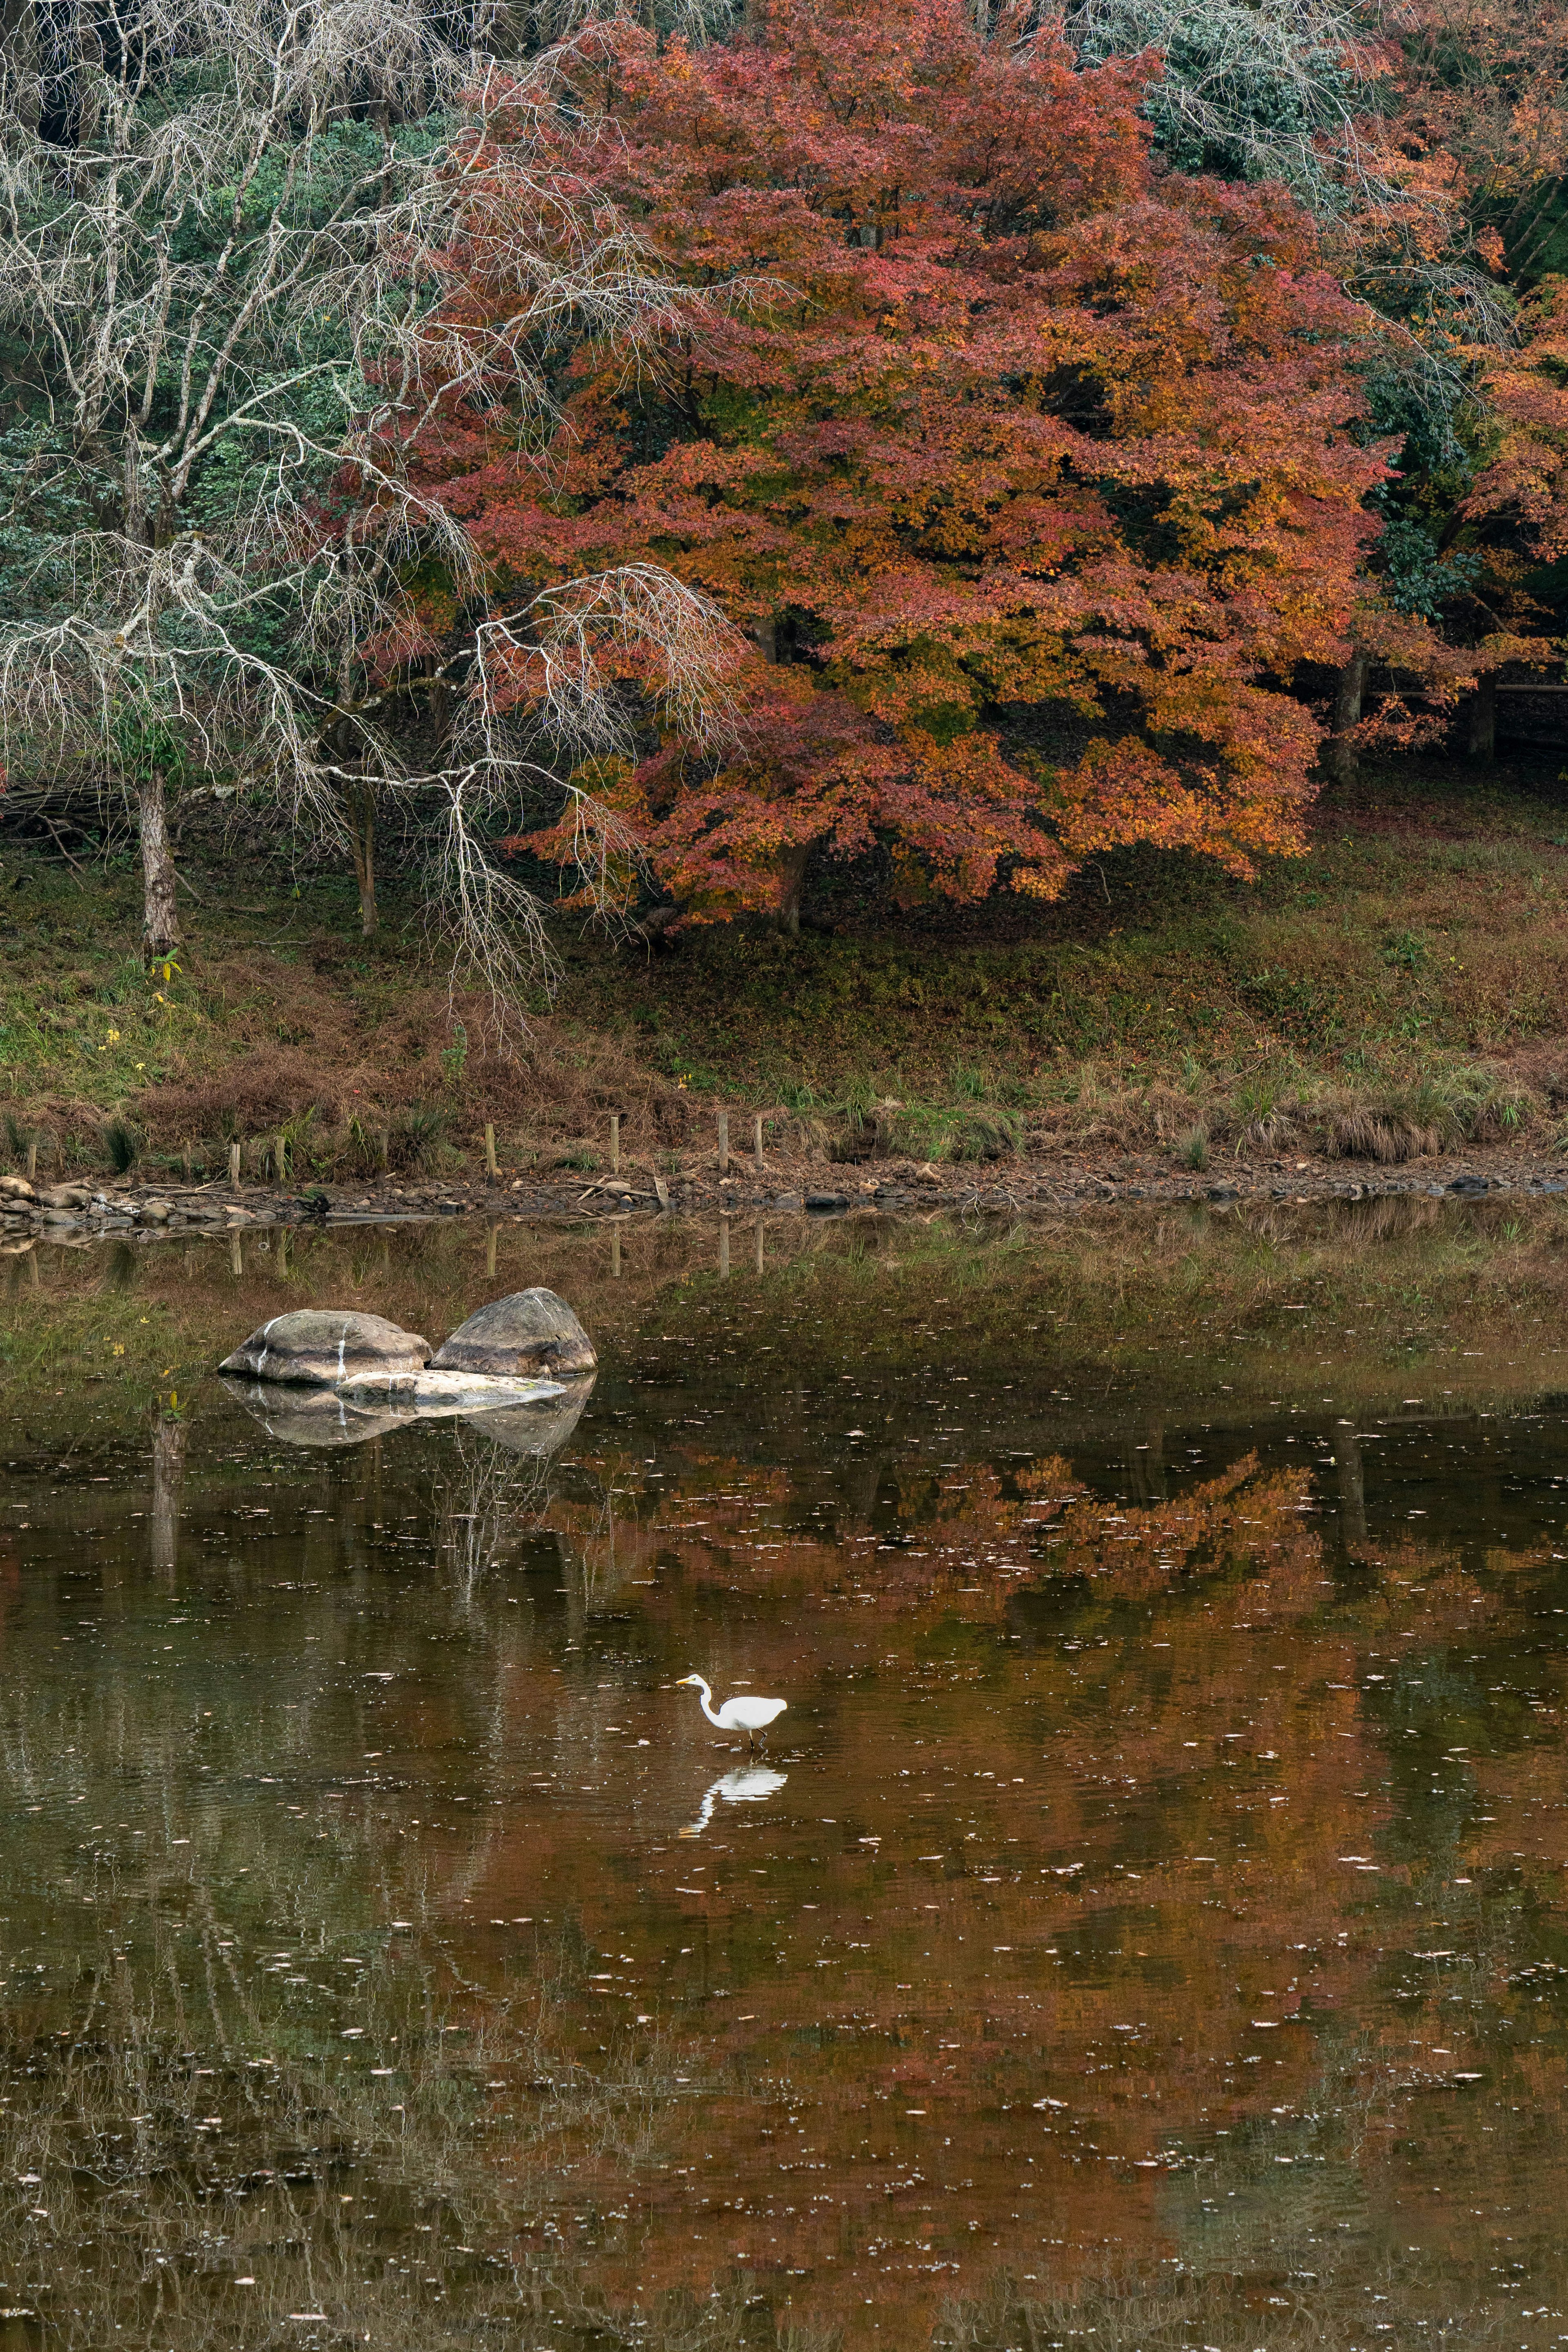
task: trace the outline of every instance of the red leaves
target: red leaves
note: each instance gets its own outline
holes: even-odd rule
[[[571,162],[641,227],[664,266],[693,288],[744,289],[743,299],[671,323],[657,355],[632,370],[613,348],[578,356],[552,497],[486,419],[447,488],[499,571],[547,578],[595,562],[658,561],[714,598],[761,645],[742,742],[721,756],[671,742],[664,758],[608,789],[651,862],[698,915],[773,903],[783,861],[816,841],[849,852],[886,841],[910,883],[967,898],[1005,879],[1047,897],[1091,851],[1134,838],[1198,850],[1245,874],[1260,853],[1296,848],[1319,730],[1287,689],[1298,664],[1340,657],[1379,458],[1351,437],[1358,404],[1344,365],[1357,315],[1318,268],[1310,227],[1279,194],[1155,177],[1128,68],[1076,72],[1053,32],[981,40],[955,0],[771,0],[744,40],[691,54],[618,24],[598,29],[566,64],[575,108]],[[1090,747],[1050,770],[1009,748],[1038,724],[1089,723]],[[464,282],[465,305],[505,304],[479,271]]]

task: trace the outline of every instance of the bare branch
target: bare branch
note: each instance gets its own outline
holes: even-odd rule
[[[572,148],[560,55],[503,70],[480,47],[453,47],[430,13],[404,0],[137,0],[109,47],[93,0],[58,0],[36,52],[0,62],[0,315],[31,355],[21,418],[0,435],[0,751],[20,778],[94,769],[140,793],[200,772],[265,782],[282,820],[307,838],[341,845],[344,789],[367,782],[397,797],[430,841],[428,917],[501,1000],[550,971],[542,907],[488,856],[486,841],[554,794],[583,749],[627,748],[650,709],[700,738],[726,730],[734,641],[715,607],[653,566],[635,566],[523,593],[503,603],[463,522],[417,486],[416,464],[433,420],[468,403],[506,410],[521,449],[547,468],[555,415],[551,373],[574,337],[612,338],[636,354],[700,306],[658,272],[633,229],[562,169]],[[585,885],[605,900],[627,847],[608,818],[580,819]],[[437,757],[408,715],[431,664],[457,703]],[[436,646],[409,580],[438,575],[456,617]],[[73,117],[74,143],[52,145],[37,128],[52,108]]]

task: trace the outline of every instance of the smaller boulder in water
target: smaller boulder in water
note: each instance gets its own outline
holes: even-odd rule
[[[589,1338],[570,1306],[548,1288],[531,1288],[490,1302],[472,1315],[446,1341],[432,1360],[432,1370],[466,1371],[501,1377],[558,1377],[593,1370],[597,1358]]]
[[[251,1334],[218,1368],[224,1372],[271,1382],[334,1387],[363,1375],[420,1371],[430,1360],[429,1341],[374,1315],[336,1310],[301,1309],[277,1317]]]
[[[479,1412],[506,1407],[531,1406],[554,1400],[566,1392],[563,1383],[541,1380],[502,1379],[463,1371],[428,1370],[416,1372],[378,1373],[353,1378],[342,1384],[338,1393],[353,1405],[375,1404],[386,1400],[397,1405],[407,1404],[421,1413]]]

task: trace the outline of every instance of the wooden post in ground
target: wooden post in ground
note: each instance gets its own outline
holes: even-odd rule
[[[611,1235],[611,1277],[619,1280],[622,1276],[621,1235],[619,1223],[612,1223]]]
[[[37,1139],[35,1135],[29,1139],[26,1156],[26,1178],[29,1182],[36,1181],[37,1167]]]
[[[488,1278],[493,1280],[497,1273],[497,1240],[499,1226],[493,1223],[488,1228],[487,1240],[486,1273]]]
[[[389,1169],[389,1129],[383,1128],[378,1132],[378,1160],[380,1171],[385,1173]]]
[[[765,1172],[763,1150],[763,1114],[754,1115],[753,1127],[753,1161],[755,1172],[760,1176]]]
[[[1479,763],[1490,764],[1495,758],[1497,703],[1496,672],[1484,675],[1468,708],[1467,745],[1468,756]]]
[[[495,1144],[495,1133],[493,1122],[487,1120],[484,1132],[486,1168],[487,1180],[492,1183],[499,1181],[500,1173]]]
[[[614,1176],[620,1173],[620,1114],[611,1114],[609,1119],[609,1155],[610,1171]]]
[[[720,1176],[727,1175],[730,1167],[729,1117],[727,1111],[721,1110],[717,1113],[718,1137],[717,1164]]]
[[[183,1162],[184,1180],[188,1185],[193,1180],[193,1147],[187,1139],[183,1148]]]
[[[242,1145],[237,1139],[230,1143],[228,1155],[229,1182],[231,1189],[237,1189],[241,1182],[242,1155]]]

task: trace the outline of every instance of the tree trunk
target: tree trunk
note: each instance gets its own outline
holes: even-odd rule
[[[1357,649],[1341,672],[1335,697],[1331,733],[1321,754],[1323,769],[1333,781],[1342,783],[1353,782],[1357,773],[1358,757],[1352,731],[1361,719],[1368,674],[1367,656]]]
[[[1495,759],[1497,690],[1496,673],[1489,673],[1479,680],[1476,693],[1468,705],[1467,746],[1469,757],[1477,761],[1489,764]]]
[[[162,770],[154,770],[136,786],[144,883],[144,953],[149,962],[172,955],[181,943],[175,896],[175,871],[169,840],[164,778]]]
[[[805,876],[813,845],[809,843],[793,845],[781,853],[779,860],[780,892],[776,916],[777,929],[787,937],[799,938],[801,905]]]
[[[369,938],[376,931],[378,921],[375,889],[374,857],[374,827],[375,807],[374,788],[363,779],[350,787],[346,795],[347,817],[358,888],[363,935]]]

